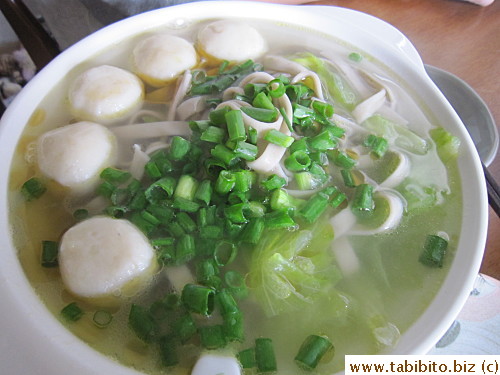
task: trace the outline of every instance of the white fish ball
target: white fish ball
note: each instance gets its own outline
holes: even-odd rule
[[[200,49],[213,58],[220,60],[226,60],[234,62],[241,62],[250,59],[255,59],[262,55],[267,49],[266,42],[260,33],[254,28],[246,24],[238,22],[226,20],[220,20],[207,25],[198,33],[198,41]]]
[[[143,40],[136,45],[133,51],[133,58],[136,74],[149,84],[156,87],[169,83],[185,71],[192,68],[197,64],[198,58],[195,48],[190,42],[180,37],[164,34],[158,34],[149,37]]]
[[[84,298],[118,297],[122,295],[128,295],[138,292],[154,274],[157,269],[155,253],[146,236],[128,220],[101,216],[97,216],[78,223],[65,232],[60,242],[59,255],[59,266],[63,282],[70,292]]]
[[[41,135],[37,142],[37,156],[39,169],[46,176],[71,189],[76,193],[85,193],[95,187],[99,181],[99,174],[104,168],[114,165],[117,153],[116,138],[107,128],[97,123],[83,121],[51,130]]]
[[[87,70],[78,76],[73,82],[69,90],[69,96],[70,110],[75,117],[81,120],[93,121],[105,124],[125,118],[135,112],[142,103],[144,96],[144,89],[142,81],[134,74],[126,70],[116,67],[108,65],[101,65]]]

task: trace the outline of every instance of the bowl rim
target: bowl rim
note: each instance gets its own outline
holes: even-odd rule
[[[2,181],[7,181],[12,156],[21,132],[20,125],[25,123],[48,89],[43,88],[45,79],[71,70],[73,66],[117,42],[137,34],[151,31],[168,23],[217,17],[235,17],[232,12],[237,9],[240,15],[242,6],[246,7],[245,17],[273,20],[273,11],[287,12],[287,24],[299,24],[326,34],[336,33],[339,26],[346,25],[351,27],[353,36],[348,42],[376,57],[383,53],[394,63],[393,69],[410,81],[421,82],[420,97],[424,97],[432,112],[441,111],[439,115],[444,125],[454,124],[453,131],[461,140],[464,151],[459,158],[460,171],[469,174],[467,178],[474,182],[463,186],[463,195],[478,198],[473,202],[464,198],[464,220],[462,231],[471,235],[462,235],[458,247],[459,251],[438,293],[425,312],[404,334],[392,354],[425,354],[451,324],[465,303],[479,269],[486,240],[488,220],[488,207],[486,190],[479,157],[472,141],[460,119],[446,99],[427,75],[418,52],[406,36],[386,22],[365,13],[342,7],[317,5],[295,6],[247,1],[202,1],[177,5],[147,12],[126,19],[106,27],[90,35],[63,52],[33,78],[9,106],[0,121],[0,158],[4,163],[1,171]],[[72,367],[80,373],[93,373],[95,366],[111,374],[140,374],[134,370],[117,363],[101,354],[79,340],[65,328],[45,307],[31,287],[17,259],[10,236],[9,219],[6,210],[2,210],[0,233],[2,248],[12,250],[5,254],[0,265],[0,299],[9,302],[10,310],[0,309],[7,325],[25,328],[17,332],[16,342],[39,353],[36,359],[43,355],[63,354],[60,366],[67,370]],[[0,184],[0,207],[8,207],[7,196],[7,183]],[[43,339],[43,346],[33,343],[33,334]],[[30,302],[30,309],[23,308],[26,302]],[[366,35],[367,31],[376,30],[372,35]],[[190,17],[185,17],[187,10],[191,13]],[[436,321],[435,316],[442,316],[441,320]]]

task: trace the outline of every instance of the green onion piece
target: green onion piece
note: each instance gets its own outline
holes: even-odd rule
[[[288,156],[285,160],[285,167],[289,170],[293,172],[298,172],[306,170],[310,166],[311,162],[309,155],[305,152],[300,150],[294,152]]]
[[[180,212],[176,214],[177,221],[184,230],[186,233],[190,233],[197,229],[197,225],[193,219],[185,212]]]
[[[281,210],[295,207],[294,202],[293,204],[293,199],[285,190],[281,189],[276,189],[271,193],[270,202],[270,206],[272,210]]]
[[[157,168],[161,175],[165,175],[169,173],[173,170],[173,166],[171,160],[170,162],[169,157],[167,151],[163,149],[162,149],[153,153],[151,156],[150,162],[155,164]]]
[[[46,241],[42,241],[42,245],[41,262],[42,267],[49,268],[58,267],[58,243],[54,241],[50,241],[44,240]]]
[[[259,93],[266,89],[267,85],[262,83],[250,83],[245,85],[244,89],[245,95],[246,95],[251,98],[253,98]]]
[[[220,74],[222,74],[227,67],[229,66],[229,62],[228,60],[224,60],[219,67],[218,72]]]
[[[115,218],[123,218],[125,215],[129,210],[127,207],[123,206],[110,206],[106,207],[104,212],[109,216]]]
[[[174,193],[174,197],[179,198],[183,198],[191,201],[193,200],[198,187],[198,182],[195,178],[190,175],[182,175],[179,179],[176,187]]]
[[[162,174],[158,166],[154,161],[150,160],[150,161],[146,163],[145,168],[145,173],[152,179],[159,179],[162,175]]]
[[[350,169],[356,165],[356,160],[355,160],[345,153],[345,152],[337,150],[333,150],[329,152],[331,157],[332,157],[334,164],[342,168],[346,169]]]
[[[237,192],[241,192],[243,193],[249,191],[252,187],[256,179],[256,175],[255,172],[248,170],[241,170],[234,172],[235,178],[235,182],[234,191]]]
[[[33,177],[24,182],[21,188],[21,192],[26,200],[29,201],[40,198],[46,191],[47,189],[40,179],[36,178],[37,177]]]
[[[265,222],[263,218],[259,217],[250,220],[248,224],[245,226],[240,235],[240,240],[247,243],[254,244],[258,243],[264,231],[265,227]]]
[[[265,179],[261,181],[261,184],[266,190],[271,191],[275,189],[278,189],[286,185],[286,179],[275,174],[272,174]]]
[[[232,270],[225,272],[224,281],[227,286],[227,288],[234,297],[238,299],[245,299],[248,295],[248,290],[244,278],[239,272]]]
[[[270,98],[269,98],[265,92],[259,92],[254,98],[252,102],[252,105],[257,108],[261,108],[270,110],[274,110],[276,108],[275,107]]]
[[[234,142],[241,141],[245,141],[247,137],[245,128],[243,120],[242,112],[239,110],[231,110],[225,114],[225,118],[227,126],[229,136],[229,140]]]
[[[223,323],[222,325],[223,331],[226,341],[231,342],[237,341],[239,342],[243,342],[245,337],[244,331],[243,318],[242,312],[238,311],[239,312],[228,314],[223,315]]]
[[[104,328],[108,326],[111,322],[113,318],[113,315],[109,312],[105,310],[96,310],[93,316],[93,322],[96,326],[100,328]]]
[[[139,211],[141,212],[135,212],[131,215],[130,220],[134,225],[138,227],[141,231],[147,235],[151,233],[156,229],[157,225],[146,219],[143,215],[143,211]]]
[[[173,237],[178,238],[186,234],[184,230],[177,221],[172,221],[167,224],[167,229]]]
[[[129,209],[132,210],[140,210],[144,208],[147,204],[147,199],[144,191],[141,190],[136,193],[132,199],[129,205]]]
[[[301,151],[305,152],[309,154],[310,153],[309,144],[309,138],[307,137],[302,137],[298,139],[295,139],[291,146],[289,148],[290,153],[293,153],[297,151]]]
[[[177,365],[179,362],[179,358],[177,350],[177,341],[174,335],[168,335],[160,337],[159,342],[159,349],[161,361],[162,365],[166,367],[171,367]]]
[[[108,182],[115,184],[120,184],[125,182],[129,180],[131,176],[131,174],[127,171],[125,171],[110,167],[103,169],[100,174],[100,178]]]
[[[226,289],[221,289],[216,295],[216,301],[221,313],[222,317],[241,312],[232,294]]]
[[[212,185],[210,180],[203,180],[198,186],[198,187],[194,196],[194,198],[203,202],[207,205],[209,204],[212,196],[213,190]]]
[[[214,304],[215,292],[212,288],[204,286],[192,284],[186,284],[182,291],[181,299],[184,305],[188,311],[200,314],[206,316],[210,315],[214,308]]]
[[[193,235],[186,234],[178,239],[175,250],[175,255],[177,264],[183,264],[192,259],[193,259],[196,254],[195,241]]]
[[[287,127],[292,134],[294,131],[292,121],[291,123],[290,119],[286,113],[285,109],[282,106],[281,108],[280,106],[279,111],[283,118],[287,126]]]
[[[214,143],[218,143],[216,144],[222,143],[226,135],[226,131],[223,129],[219,127],[213,126],[209,126],[208,128],[204,130],[200,137],[200,139],[204,141]]]
[[[165,246],[172,245],[174,244],[175,240],[173,237],[163,237],[159,238],[153,239],[151,241],[151,245],[155,247]]]
[[[78,209],[73,212],[73,216],[77,221],[81,221],[89,217],[89,213],[88,210],[84,209]]]
[[[322,102],[318,100],[314,100],[312,103],[312,107],[316,113],[326,118],[328,118],[332,117],[334,113],[334,109],[332,105],[330,103]]]
[[[193,318],[190,313],[185,313],[172,322],[171,325],[172,330],[176,337],[184,344],[196,334],[197,330],[196,324]]]
[[[210,281],[214,276],[218,276],[220,272],[219,268],[214,259],[204,259],[196,264],[196,277],[197,281],[203,285],[208,281]]]
[[[168,176],[159,179],[152,184],[146,189],[144,193],[146,200],[152,203],[160,202],[173,195],[176,187],[177,181],[172,176]],[[136,198],[134,197],[132,201]]]
[[[222,238],[223,232],[223,228],[219,226],[215,225],[207,225],[205,226],[200,228],[200,238],[207,239],[218,239]]]
[[[303,171],[295,174],[294,175],[297,186],[299,190],[311,190],[315,188],[317,184],[311,173],[307,171]]]
[[[267,84],[267,88],[270,96],[273,98],[278,98],[284,95],[286,91],[286,87],[284,83],[281,79],[277,78],[272,80]]]
[[[258,134],[257,130],[252,127],[248,127],[247,131],[248,133],[248,142],[255,145],[257,142],[258,138]]]
[[[347,169],[343,169],[341,171],[340,170],[343,181],[346,187],[354,188],[356,185],[352,172],[352,170]]]
[[[296,223],[290,215],[289,210],[282,210],[278,211],[274,211],[265,215],[265,227],[272,229],[289,228],[295,227]]]
[[[374,208],[373,193],[373,186],[369,184],[361,184],[356,186],[352,203],[352,209],[355,214],[368,214],[372,213]]]
[[[226,106],[219,109],[214,110],[209,113],[209,119],[213,124],[218,125],[222,125],[226,124],[225,114],[232,110],[231,109],[231,108],[227,106]]]
[[[241,107],[241,111],[243,112],[254,119],[258,121],[269,123],[276,121],[278,117],[278,112],[276,108],[272,109],[267,109],[251,107]]]
[[[225,217],[232,221],[234,223],[242,224],[248,222],[248,220],[245,215],[246,210],[247,208],[247,204],[245,203],[239,203],[229,206],[225,207],[224,210]]]
[[[113,193],[116,188],[114,185],[106,181],[105,181],[100,184],[97,187],[96,193],[99,195],[104,197],[110,199]]]
[[[367,147],[371,148],[371,152],[375,157],[380,158],[383,156],[388,149],[388,142],[385,138],[376,136],[377,135],[371,134],[363,141],[363,145]]]
[[[157,248],[157,252],[156,256],[159,263],[159,264],[164,265],[175,265],[176,263],[175,246],[173,245],[165,245]]]
[[[217,349],[222,348],[226,345],[226,341],[222,325],[215,325],[211,326],[207,326],[199,327],[199,331],[201,343],[204,348],[209,349]]]
[[[236,257],[238,249],[234,243],[229,241],[224,240],[218,242],[215,248],[214,253],[214,260],[218,266],[225,266],[231,263]]]
[[[347,198],[346,194],[342,192],[336,192],[331,199],[330,204],[333,208],[340,206]]]
[[[180,197],[175,197],[173,201],[173,207],[179,210],[193,213],[197,211],[198,211],[199,207],[200,207],[199,203]]]
[[[323,130],[323,131],[309,140],[311,147],[316,150],[320,151],[324,151],[336,148],[338,144],[334,136],[327,130]]]
[[[231,166],[232,165],[237,161],[239,160],[238,156],[231,150],[225,146],[221,144],[218,144],[210,151],[212,155],[213,156],[218,159],[225,163],[225,165]]]
[[[79,320],[84,314],[83,310],[80,308],[76,302],[72,302],[64,307],[61,311],[61,314],[64,319],[69,322],[75,322]]]
[[[237,357],[238,360],[240,364],[243,369],[250,369],[256,367],[255,354],[255,349],[253,348],[249,348],[238,352]]]
[[[148,310],[141,306],[136,304],[132,304],[129,314],[128,321],[129,326],[140,339],[147,343],[154,341],[157,336],[159,327],[151,314]]]
[[[147,206],[147,211],[149,212],[155,217],[163,224],[165,224],[172,220],[172,219],[174,215],[174,210],[161,204],[151,204]]]
[[[295,358],[295,362],[301,369],[305,370],[310,371],[316,368],[318,364],[326,353],[334,349],[333,345],[329,339],[323,336],[313,335],[309,335],[306,339],[302,344]]]
[[[345,130],[342,128],[338,126],[334,125],[326,125],[322,128],[329,131],[333,136],[337,138],[341,138],[345,133]]]
[[[288,136],[281,132],[277,130],[273,129],[270,130],[265,133],[264,138],[264,139],[271,143],[275,144],[282,147],[288,147],[294,142],[294,138],[290,136]]]
[[[328,206],[329,200],[329,196],[322,192],[318,192],[311,197],[299,211],[299,213],[306,221],[310,223],[314,223],[321,215],[325,211]]]
[[[329,178],[329,176],[321,165],[315,162],[311,162],[311,164],[309,168],[309,171],[318,184],[321,184],[326,182]]]
[[[247,201],[246,213],[246,217],[250,218],[254,218],[261,217],[265,214],[266,210],[266,206],[262,203],[257,201],[249,201],[248,203]]]
[[[236,178],[234,173],[230,171],[224,170],[225,171],[221,171],[215,183],[215,191],[220,194],[226,194],[230,192],[234,187],[236,182]]]
[[[258,147],[254,144],[242,141],[238,141],[235,145],[233,151],[236,156],[240,158],[248,161],[252,161],[256,159],[258,152]]]
[[[191,147],[191,142],[179,136],[173,136],[172,139],[170,149],[170,155],[173,160],[182,160],[188,153]]]
[[[167,310],[173,311],[177,309],[181,306],[181,299],[179,295],[173,292],[165,295],[161,301]]]
[[[423,251],[419,258],[420,262],[428,266],[441,268],[443,266],[444,258],[448,245],[448,241],[440,236],[436,235],[428,235],[425,242]]]
[[[277,365],[272,340],[269,338],[257,338],[255,341],[255,354],[256,366],[259,373],[269,373],[277,371]]]
[[[359,62],[363,59],[362,55],[356,52],[353,52],[348,55],[348,57],[349,59],[355,62]]]

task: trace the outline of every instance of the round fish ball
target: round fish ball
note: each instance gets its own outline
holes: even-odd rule
[[[250,59],[256,59],[266,51],[267,47],[264,39],[260,33],[254,28],[246,24],[227,20],[220,20],[207,25],[198,33],[198,45],[201,50],[210,57],[220,60],[226,60],[234,62],[241,62]]]
[[[41,135],[37,142],[37,156],[39,169],[46,176],[77,193],[86,193],[96,186],[99,181],[99,174],[104,168],[114,165],[117,153],[116,140],[114,134],[104,126],[96,123],[83,121],[51,130]]]
[[[158,87],[169,83],[185,71],[194,67],[197,63],[198,59],[196,51],[193,45],[185,39],[176,36],[164,34],[158,34],[149,37],[143,40],[136,45],[133,51],[133,59],[136,74],[141,77],[144,81],[153,86]]]
[[[107,124],[124,118],[132,114],[142,103],[144,96],[144,89],[142,81],[134,74],[126,70],[116,67],[108,65],[101,65],[87,70],[78,76],[73,82],[69,91],[69,96],[70,110],[75,117],[81,120],[87,120]]]
[[[146,236],[135,226],[127,220],[101,216],[96,216],[78,223],[65,232],[61,239],[58,258],[62,280],[69,291],[73,294],[84,298],[93,299],[128,296],[138,292],[153,276],[157,269],[155,253]]]

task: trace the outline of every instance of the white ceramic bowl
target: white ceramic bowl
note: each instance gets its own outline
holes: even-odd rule
[[[24,126],[45,95],[50,91],[53,82],[60,80],[78,63],[130,36],[165,25],[216,17],[232,17],[243,14],[248,18],[273,20],[277,17],[290,23],[332,35],[360,48],[388,66],[407,81],[432,112],[440,123],[462,140],[462,149],[459,161],[464,198],[462,233],[451,268],[439,292],[429,307],[413,326],[403,334],[392,354],[425,354],[447,329],[459,312],[467,298],[479,269],[486,238],[488,217],[487,195],[480,161],[473,143],[460,119],[441,93],[426,74],[420,57],[408,39],[397,30],[381,20],[356,11],[334,7],[312,6],[284,6],[275,4],[215,1],[192,3],[158,10],[136,16],[112,25],[88,37],[65,51],[33,78],[11,104],[1,120],[0,135],[0,328],[0,374],[69,374],[138,374],[133,370],[122,366],[93,350],[70,333],[57,321],[36,296],[24,274],[11,241],[7,210],[7,184],[12,155]]]

